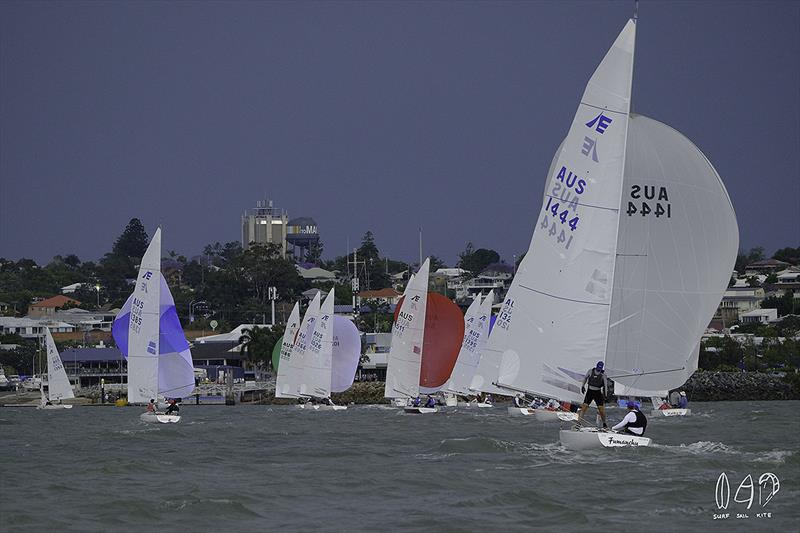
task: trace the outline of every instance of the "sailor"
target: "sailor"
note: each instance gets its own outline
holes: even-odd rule
[[[427,398],[425,405],[426,408],[432,408],[436,406],[436,402],[435,401],[431,395],[428,395]]]
[[[155,413],[156,411],[156,406],[155,401],[154,399],[150,399],[150,400],[146,407],[146,411],[148,412]]]
[[[487,394],[484,400],[485,405],[486,404],[490,404],[491,405],[493,401],[491,394]]]
[[[551,411],[555,411],[560,409],[560,405],[558,401],[554,399],[550,399],[546,405],[546,409]]]
[[[514,407],[518,408],[522,408],[523,406],[522,396],[521,394],[517,394],[513,399],[513,403]]]
[[[607,380],[604,371],[604,365],[603,361],[598,361],[595,367],[587,371],[581,386],[581,392],[586,394],[580,409],[578,417],[579,426],[592,401],[595,402],[603,423],[603,429],[608,429],[604,405],[605,401],[605,396],[608,390]],[[588,384],[588,392],[586,388]]]
[[[644,434],[647,424],[647,420],[644,414],[641,413],[633,401],[628,401],[627,406],[628,412],[621,422],[611,428],[615,431],[622,430],[624,433],[639,436]]]
[[[416,396],[412,401],[412,406],[415,407],[419,407],[421,403],[421,400],[419,396]]]
[[[165,412],[165,414],[169,415],[174,414],[178,414],[179,410],[179,407],[175,399],[171,399],[169,402],[169,406],[167,408]]]
[[[687,408],[688,404],[688,399],[685,391],[680,391],[680,397],[678,403],[678,407],[682,409]]]

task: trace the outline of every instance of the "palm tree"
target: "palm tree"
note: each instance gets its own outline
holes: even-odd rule
[[[261,371],[266,363],[270,361],[272,349],[275,343],[272,333],[268,328],[253,326],[254,327],[242,329],[242,335],[239,339],[240,347],[240,353],[243,358],[243,364],[257,368]]]

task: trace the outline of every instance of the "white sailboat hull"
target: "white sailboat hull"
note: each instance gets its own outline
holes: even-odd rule
[[[460,402],[459,401],[458,406],[463,407],[472,407],[485,408],[489,408],[493,407],[493,404],[489,403],[467,402]]]
[[[72,409],[74,405],[68,404],[53,404],[51,405],[41,405],[37,406],[37,409],[46,410],[53,410]]]
[[[668,417],[687,416],[691,416],[691,409],[685,408],[673,408],[675,409],[651,410],[651,417]]]
[[[591,450],[622,447],[643,447],[650,446],[651,442],[650,438],[598,430],[595,428],[588,428],[579,430],[561,430],[559,435],[561,444],[568,449],[576,451]]]
[[[417,407],[407,406],[403,408],[405,413],[414,414],[424,414],[435,413],[439,410],[435,407],[431,408],[423,407]]]
[[[507,408],[509,415],[514,416],[534,416],[534,409],[530,408],[522,407],[512,407]]]
[[[320,411],[337,411],[346,410],[348,406],[340,405],[319,405],[318,407]]]
[[[405,398],[395,398],[391,400],[391,405],[397,407],[404,407],[408,405],[408,400]]]
[[[147,423],[156,423],[165,424],[176,423],[180,422],[181,418],[179,415],[175,415],[159,414],[147,412],[140,415],[140,420]]]

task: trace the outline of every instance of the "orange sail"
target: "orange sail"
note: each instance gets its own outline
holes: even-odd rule
[[[419,383],[425,393],[436,391],[447,382],[453,370],[464,335],[464,317],[460,308],[453,302],[441,294],[429,292],[427,300],[422,355]],[[395,321],[402,302],[402,297],[395,310]]]

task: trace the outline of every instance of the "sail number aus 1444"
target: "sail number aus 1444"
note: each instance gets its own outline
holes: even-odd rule
[[[579,221],[579,216],[574,216],[570,217],[569,209],[560,209],[560,203],[557,201],[554,202],[552,197],[548,197],[547,203],[545,207],[545,213],[540,225],[542,230],[547,230],[549,226],[549,236],[556,236],[556,240],[560,243],[564,243],[564,247],[568,249],[572,241],[572,236],[566,233],[567,226],[571,232],[577,228]]]
[[[666,188],[647,185],[642,186],[635,184],[631,185],[630,196],[628,203],[626,212],[629,217],[639,213],[642,217],[652,215],[658,218],[664,216],[671,219],[671,205],[669,202],[668,193]]]

